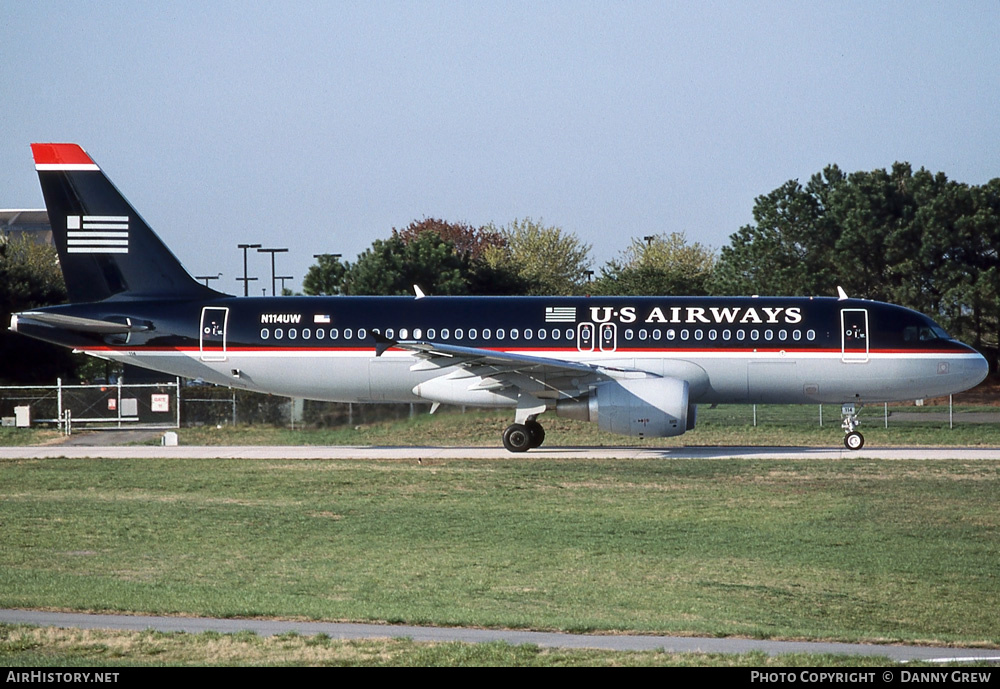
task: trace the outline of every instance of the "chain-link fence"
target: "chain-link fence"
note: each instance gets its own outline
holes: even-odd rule
[[[19,386],[0,387],[0,415],[5,425],[13,425],[23,419],[30,419],[29,424],[54,424],[65,430],[67,423],[130,428],[173,428],[184,426],[263,425],[323,428],[354,426],[389,420],[398,420],[425,413],[431,408],[429,404],[353,404],[302,400],[211,385],[184,384],[179,379],[168,383],[144,384]],[[730,426],[839,427],[842,421],[841,405],[725,405],[717,407],[701,406],[697,423]],[[869,405],[862,410],[865,426],[889,425],[917,421],[945,422],[952,426],[961,423],[983,423],[1000,421],[1000,408],[956,406],[948,398],[933,406]]]

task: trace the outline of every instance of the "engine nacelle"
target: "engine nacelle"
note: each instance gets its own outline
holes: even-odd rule
[[[689,404],[689,385],[687,381],[675,378],[651,378],[615,380],[600,384],[584,399],[559,402],[556,407],[556,415],[598,423],[601,429],[624,435],[640,437],[668,437],[680,435],[694,427],[696,406]]]

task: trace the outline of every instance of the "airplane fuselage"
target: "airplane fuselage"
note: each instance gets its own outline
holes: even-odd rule
[[[110,335],[58,329],[22,318],[17,331],[112,360],[233,387],[319,400],[365,402],[436,402],[488,406],[514,406],[517,402],[464,373],[447,380],[448,367],[423,368],[413,352],[391,348],[377,357],[375,333],[390,340],[439,342],[456,346],[583,363],[688,380],[691,403],[831,403],[896,401],[942,395],[969,387],[982,378],[984,362],[976,351],[946,336],[929,318],[905,308],[877,302],[828,298],[576,297],[313,297],[227,298],[191,301],[124,299],[38,310],[108,321],[156,324],[151,330]],[[546,389],[543,375],[534,393],[541,399],[560,399],[567,394]],[[581,383],[576,394],[586,394],[587,383]]]

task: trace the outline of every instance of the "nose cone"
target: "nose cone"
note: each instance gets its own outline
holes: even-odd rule
[[[976,386],[986,378],[989,373],[989,364],[985,357],[977,353],[977,357],[969,361],[969,380],[971,381],[968,386],[970,388]]]

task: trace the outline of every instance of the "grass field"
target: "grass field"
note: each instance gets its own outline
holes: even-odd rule
[[[53,460],[0,462],[0,521],[5,531],[0,559],[0,606],[241,617],[252,616],[529,628],[888,641],[1000,643],[997,609],[1000,518],[994,506],[1000,477],[992,463],[943,462],[669,460],[588,462],[511,459],[491,462],[451,461],[441,463],[206,460]]]
[[[13,460],[0,463],[0,606],[238,617],[271,617],[639,633],[1000,645],[1000,583],[995,565],[1000,559],[1000,470],[990,463],[867,461],[860,458],[835,462],[730,460],[554,461],[525,456],[499,461],[392,462],[197,460]],[[250,638],[222,643],[204,635],[149,637],[125,633],[83,640],[72,633],[0,626],[0,661],[11,664],[177,663],[472,664],[863,664],[819,656],[788,659],[558,652],[499,644],[476,650],[445,644],[434,648],[406,642],[352,643],[302,637],[276,642]],[[181,429],[183,444],[333,444],[414,445],[495,444],[508,415],[478,412],[434,416],[333,431],[262,428]],[[837,445],[842,437],[838,415],[822,428],[799,421],[740,425],[702,413],[698,430],[681,437],[644,444]],[[869,444],[1000,444],[992,424],[965,424],[952,429],[938,421],[866,427]],[[547,419],[548,445],[626,445],[633,440],[601,433],[589,424]],[[55,437],[51,431],[2,430],[0,441],[37,442]]]

